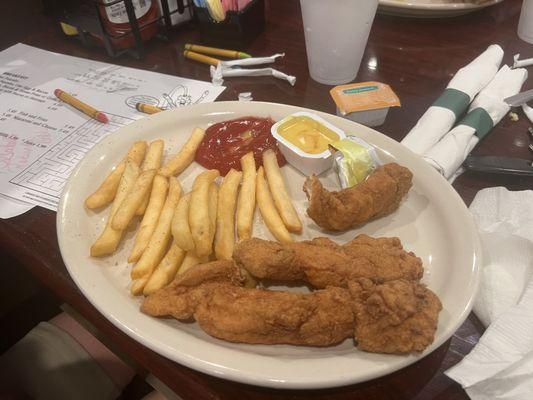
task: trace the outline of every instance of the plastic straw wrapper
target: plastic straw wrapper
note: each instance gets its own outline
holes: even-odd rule
[[[252,57],[243,59],[239,59],[227,61],[222,61],[218,64],[223,68],[229,68],[239,66],[246,66],[259,65],[271,63],[275,62],[277,58],[284,57],[285,53],[280,53],[267,57]]]
[[[213,84],[217,85],[221,85],[223,82],[223,78],[245,76],[272,76],[276,78],[288,81],[293,87],[296,81],[296,76],[288,75],[282,72],[272,68],[251,69],[235,68],[222,68],[219,63],[218,67],[211,66],[210,70]]]

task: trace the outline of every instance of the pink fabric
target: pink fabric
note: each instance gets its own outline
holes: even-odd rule
[[[250,3],[251,0],[238,0],[238,10],[240,11],[244,9],[248,3]]]
[[[230,11],[231,11],[232,7],[231,0],[221,0],[221,3],[223,8],[225,12]]]
[[[74,319],[64,312],[49,321],[51,323],[65,331],[82,346],[101,367],[121,391],[131,380],[136,372],[126,364]]]

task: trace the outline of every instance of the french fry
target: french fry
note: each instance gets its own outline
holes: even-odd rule
[[[139,175],[134,184],[130,194],[121,204],[114,216],[111,225],[113,229],[120,230],[125,230],[139,207],[145,198],[149,198],[149,194],[152,184],[152,183],[157,171],[156,169],[151,169],[143,172]]]
[[[194,159],[197,150],[205,135],[205,131],[199,128],[195,128],[188,140],[176,155],[174,156],[160,169],[159,174],[166,176],[178,175],[190,165]]]
[[[96,191],[91,194],[85,201],[86,208],[93,209],[98,208],[106,205],[112,202],[116,195],[120,180],[125,168],[127,159],[130,158],[140,165],[144,158],[147,146],[146,142],[142,141],[136,141],[130,148],[126,156],[114,168],[103,181]]]
[[[214,182],[210,184],[208,194],[209,199],[208,202],[209,224],[209,241],[210,245],[209,254],[213,253],[213,245],[215,237],[217,225],[217,216],[218,194],[218,186]]]
[[[181,197],[175,211],[172,223],[172,234],[177,245],[182,249],[186,251],[194,250],[194,243],[189,224],[188,217],[191,194],[189,193]]]
[[[136,179],[139,174],[139,165],[132,159],[127,159],[124,171],[120,180],[119,186],[111,208],[107,223],[104,230],[100,236],[91,247],[90,254],[93,257],[98,257],[110,254],[114,252],[118,246],[123,234],[123,230],[116,230],[112,228],[111,223],[121,204],[131,191],[134,185]]]
[[[164,147],[164,140],[159,139],[151,142],[148,148],[145,159],[141,165],[141,170],[142,172],[153,169],[158,169],[160,168],[163,155]]]
[[[147,283],[151,275],[152,274],[148,274],[148,275],[142,277],[138,279],[132,280],[132,283],[130,289],[130,293],[135,296],[141,295],[143,292],[143,290]]]
[[[233,252],[235,240],[235,212],[239,187],[242,175],[241,172],[231,169],[225,177],[218,191],[218,198],[216,222],[215,247],[215,255],[218,260],[231,260]]]
[[[191,268],[199,264],[207,262],[207,257],[200,258],[192,251],[188,251],[190,252],[187,252],[180,266],[176,275],[177,276],[182,274],[189,270]]]
[[[143,290],[143,294],[146,296],[165,286],[173,280],[185,256],[186,252],[179,247],[174,241],[165,255],[150,277]]]
[[[263,164],[269,187],[276,207],[285,225],[290,232],[302,232],[302,224],[288,194],[277,160],[276,155],[271,148],[263,153]]]
[[[141,171],[144,172],[149,170],[154,169],[158,170],[160,168],[164,150],[164,140],[155,140],[149,145],[145,160],[141,166]],[[149,200],[149,195],[147,192],[135,213],[137,215],[143,215],[147,207]]]
[[[275,238],[282,243],[292,242],[292,238],[289,232],[285,226],[275,206],[270,193],[268,185],[265,179],[263,167],[260,167],[257,172],[256,191],[256,197],[258,206],[266,225]]]
[[[145,250],[138,262],[133,268],[131,272],[132,279],[137,279],[145,277],[149,278],[154,269],[159,263],[163,257],[168,245],[170,238],[171,223],[175,209],[181,193],[181,186],[177,180],[174,178],[169,181],[169,190],[168,195],[162,210],[156,227]]]
[[[156,175],[153,181],[149,203],[140,225],[140,227],[136,236],[134,246],[128,260],[129,263],[133,263],[139,260],[149,241],[154,231],[156,226],[167,195],[168,187],[168,179],[159,175]]]
[[[196,255],[200,258],[204,257],[210,254],[212,250],[212,239],[211,230],[210,212],[209,189],[211,184],[219,175],[218,170],[208,170],[198,175],[194,181],[190,200],[188,220],[195,247]]]
[[[249,152],[241,158],[242,176],[242,182],[239,194],[236,215],[237,233],[239,240],[250,238],[252,233],[253,221],[255,208],[256,176],[256,167],[253,152]]]

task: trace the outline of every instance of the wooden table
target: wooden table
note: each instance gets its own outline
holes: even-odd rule
[[[185,399],[383,399],[435,398],[440,399],[467,399],[467,395],[458,385],[444,375],[444,371],[461,360],[477,342],[484,329],[473,313],[448,342],[419,362],[391,375],[362,384],[320,391],[280,391],[238,384],[211,377],[183,367],[160,356],[131,339],[105,319],[81,294],[69,276],[62,261],[56,240],[55,213],[37,207],[25,214],[8,220],[0,220],[0,252],[11,256],[97,327],[122,351],[129,355]],[[390,84],[399,95],[403,106],[391,110],[386,122],[379,130],[399,141],[444,88],[455,71],[472,59],[492,43],[499,43],[505,50],[504,62],[511,63],[515,52],[527,57],[533,56],[533,47],[517,38],[516,32],[521,0],[506,0],[501,4],[470,15],[440,20],[406,19],[380,15],[376,17],[357,81],[376,80]],[[172,33],[169,42],[154,41],[149,44],[147,56],[141,62],[130,58],[110,59],[101,49],[85,49],[78,42],[63,35],[55,24],[42,14],[40,0],[19,0],[15,2],[2,2],[0,8],[0,50],[21,42],[52,51],[195,79],[209,80],[208,67],[180,57],[184,42],[198,42],[198,36],[192,28],[182,28]],[[291,87],[285,82],[270,77],[226,79],[227,88],[219,100],[235,100],[240,92],[251,91],[255,100],[293,104],[333,113],[335,109],[328,92],[330,87],[313,82],[308,74],[299,2],[295,0],[267,2],[267,29],[248,49],[253,55],[267,55],[284,51],[287,56],[278,63],[280,69],[297,77],[296,87]],[[475,154],[505,155],[529,158],[527,128],[530,124],[519,111],[520,120],[514,123],[505,118],[475,150]],[[478,191],[484,187],[503,186],[513,190],[530,189],[533,182],[531,178],[465,173],[453,185],[468,205]],[[529,89],[533,86],[530,79],[523,88]]]

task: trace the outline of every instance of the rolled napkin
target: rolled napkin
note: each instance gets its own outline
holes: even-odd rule
[[[443,137],[452,127],[457,119],[461,117],[476,94],[487,85],[497,72],[503,57],[503,51],[501,46],[492,44],[486,50],[469,64],[459,70],[452,79],[443,93],[423,115],[417,123],[401,142],[411,150],[419,154],[423,154]]]
[[[490,82],[476,97],[470,106],[468,113],[460,123],[445,135],[442,139],[423,154],[425,160],[433,166],[448,179],[451,178],[477,143],[506,115],[510,108],[504,99],[520,92],[521,87],[527,78],[527,70],[522,68],[511,69],[505,64]]]
[[[530,399],[533,390],[533,191],[511,192],[501,187],[480,190],[470,208],[479,229],[483,247],[485,264],[481,273],[480,287],[474,306],[474,312],[488,328],[472,351],[458,364],[444,373],[462,385],[472,400],[500,399],[515,400]]]

